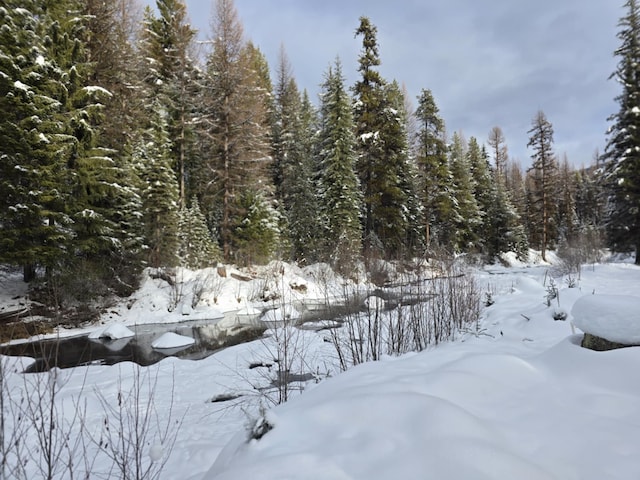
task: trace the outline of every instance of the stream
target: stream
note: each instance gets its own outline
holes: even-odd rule
[[[68,368],[85,365],[111,365],[121,362],[134,362],[142,366],[151,365],[169,356],[173,356],[190,360],[200,360],[223,348],[257,339],[263,336],[266,329],[275,323],[266,321],[267,312],[272,309],[268,308],[261,313],[250,317],[239,318],[236,312],[225,313],[225,319],[243,323],[243,328],[224,336],[215,326],[220,320],[200,320],[175,323],[147,324],[127,326],[136,334],[132,337],[114,340],[102,339],[90,339],[87,334],[60,338],[53,338],[13,344],[1,345],[0,350],[1,355],[30,357],[35,360],[25,371],[26,373],[43,372],[55,367],[60,368]],[[333,320],[338,327],[345,316],[365,310],[365,299],[372,294],[384,299],[386,303],[385,309],[395,308],[401,301],[405,304],[418,302],[425,299],[412,296],[402,298],[390,291],[377,290],[352,299],[336,303],[311,302],[307,303],[297,302],[292,305],[301,316],[295,321],[299,328],[320,330],[326,328],[326,324],[317,324],[322,321]],[[195,343],[186,347],[170,349],[154,349],[151,343],[167,331],[193,338]]]

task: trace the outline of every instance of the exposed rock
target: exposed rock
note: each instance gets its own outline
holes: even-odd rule
[[[623,344],[607,340],[601,337],[587,333],[585,333],[582,341],[580,346],[596,351],[605,351],[622,348],[629,347],[634,345]]]

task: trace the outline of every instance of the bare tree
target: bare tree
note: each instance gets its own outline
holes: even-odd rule
[[[532,123],[532,127],[528,132],[530,136],[527,146],[532,148],[534,152],[532,156],[533,162],[532,167],[528,170],[531,174],[531,192],[530,215],[532,227],[538,232],[540,239],[539,243],[543,260],[546,260],[546,251],[549,245],[555,238],[553,234],[554,224],[555,198],[557,179],[557,163],[553,148],[553,127],[542,111],[538,111]]]
[[[489,133],[488,142],[494,159],[496,171],[496,177],[499,182],[505,183],[506,179],[506,171],[508,159],[508,151],[504,134],[500,127],[494,126]]]
[[[220,205],[220,232],[225,262],[231,258],[234,227],[243,217],[244,213],[239,196],[247,190],[269,192],[271,183],[267,175],[270,162],[268,136],[268,100],[271,88],[266,61],[258,49],[244,40],[242,27],[233,0],[216,0],[211,21],[212,39],[212,50],[208,56],[203,101],[205,113],[203,121],[203,131],[208,139],[208,158],[205,162],[212,179],[207,186],[207,196],[214,203]]]

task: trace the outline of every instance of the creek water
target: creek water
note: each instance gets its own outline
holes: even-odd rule
[[[110,365],[126,361],[134,362],[142,366],[151,365],[169,356],[174,356],[185,359],[196,360],[205,358],[222,348],[260,338],[266,329],[275,323],[268,321],[268,308],[260,314],[249,318],[238,319],[236,311],[225,314],[228,320],[236,320],[246,326],[230,333],[225,330],[224,334],[214,326],[220,319],[189,321],[178,323],[148,324],[128,326],[136,334],[132,337],[114,340],[100,339],[89,339],[87,335],[47,339],[0,346],[0,355],[32,357],[35,361],[27,368],[26,373],[46,371],[53,367],[67,368],[85,365]],[[374,294],[388,301],[386,308],[392,308],[400,302],[400,298],[386,292],[377,291],[366,295],[358,296],[347,302],[304,304],[300,303],[293,305],[300,315],[296,322],[300,328],[320,330],[328,327],[321,321],[332,321],[332,328],[338,327],[345,316],[365,309],[364,299],[369,295]],[[153,349],[152,342],[166,332],[171,332],[193,338],[196,342],[186,347],[171,349]],[[418,302],[417,298],[403,299],[402,304]]]

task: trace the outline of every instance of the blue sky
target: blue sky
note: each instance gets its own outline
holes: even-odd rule
[[[555,128],[555,150],[560,158],[565,154],[575,166],[590,164],[595,150],[604,150],[608,117],[618,109],[614,99],[619,90],[615,81],[608,79],[616,64],[613,52],[617,46],[617,21],[624,13],[621,0],[401,0],[392,2],[387,0],[236,0],[235,4],[247,36],[264,52],[273,71],[276,66],[280,45],[284,45],[299,86],[308,90],[314,100],[327,67],[339,56],[349,85],[357,79],[357,61],[361,39],[353,37],[360,15],[367,15],[378,29],[382,75],[388,80],[395,79],[405,84],[413,101],[423,88],[431,89],[450,133],[461,130],[466,137],[474,136],[484,143],[491,128],[497,124],[504,131],[511,156],[527,167],[530,163],[527,132],[537,111],[542,109]],[[210,13],[215,0],[186,0],[191,21],[204,40],[210,35]]]

